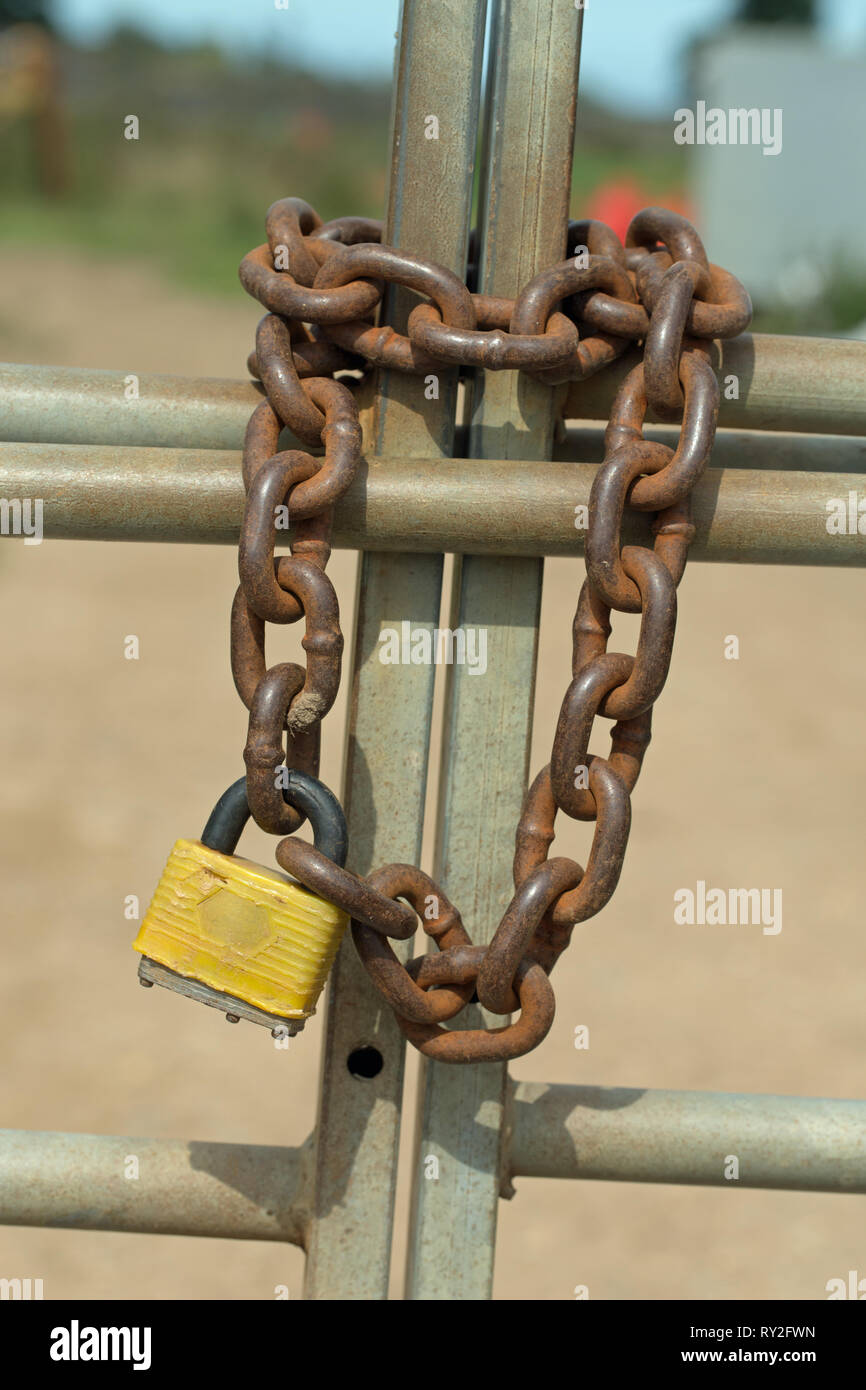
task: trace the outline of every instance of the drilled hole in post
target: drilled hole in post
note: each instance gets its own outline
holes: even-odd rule
[[[360,1079],[372,1079],[380,1073],[384,1064],[383,1056],[377,1048],[369,1046],[362,1046],[353,1050],[348,1056],[347,1063],[348,1070],[353,1077]]]

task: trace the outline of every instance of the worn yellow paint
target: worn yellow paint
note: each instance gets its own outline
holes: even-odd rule
[[[313,1012],[348,921],[346,913],[280,874],[239,857],[225,855],[193,840],[178,840],[174,847],[133,946],[137,951],[177,972],[278,1016],[307,1018]]]

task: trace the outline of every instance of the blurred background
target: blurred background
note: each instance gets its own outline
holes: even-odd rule
[[[130,893],[147,903],[174,839],[198,833],[215,798],[239,773],[246,723],[228,668],[228,613],[237,575],[231,548],[19,541],[0,547],[0,929],[0,1126],[264,1143],[302,1143],[314,1121],[321,1019],[313,1019],[287,1052],[163,990],[141,991],[123,904]],[[557,972],[558,1017],[541,1049],[512,1068],[518,1079],[852,1097],[863,1096],[862,787],[866,778],[863,571],[692,564],[682,587],[675,657],[634,804],[634,833],[614,901],[578,934]],[[396,0],[248,0],[0,0],[0,359],[22,362],[240,378],[261,310],[240,291],[236,265],[264,237],[264,211],[277,196],[302,195],[325,217],[383,213]],[[862,336],[866,310],[860,135],[866,121],[866,9],[860,0],[588,0],[571,211],[607,220],[622,234],[637,208],[655,202],[694,214],[712,257],[747,281],[760,330]],[[516,1199],[501,1205],[496,1298],[569,1300],[580,1283],[596,1298],[825,1298],[826,1281],[866,1267],[860,1202],[841,1196],[519,1180]],[[279,1283],[301,1296],[302,1253],[279,1245],[0,1227],[0,1276],[43,1278],[46,1297],[271,1299]],[[569,630],[582,564],[558,558],[546,564],[531,772],[544,764],[570,666]],[[775,938],[750,928],[696,929],[672,924],[672,892],[697,880],[783,888],[784,930]],[[781,155],[675,145],[673,112],[696,102],[784,108]],[[394,1276],[398,1294],[417,1059],[410,1048]],[[337,551],[331,565],[350,651],[355,556]],[[338,786],[345,697],[327,721],[323,777]],[[555,849],[586,862],[586,827],[568,824]],[[274,842],[251,830],[243,853],[271,864]],[[139,635],[141,660],[123,660],[125,635]],[[616,644],[628,651],[635,629],[623,614]],[[574,1051],[575,1025],[590,1027],[590,1051]],[[723,659],[730,633],[740,637],[740,661]],[[140,120],[138,141],[123,138],[127,115]]]
[[[261,212],[277,189],[300,188],[325,219],[346,211],[379,217],[383,203],[393,37],[398,23],[398,0],[284,0],[260,0],[242,7],[225,0],[156,0],[144,8],[133,0],[0,0],[0,181],[3,189],[0,240],[71,246],[155,262],[176,281],[213,294],[235,294],[235,268],[244,251],[260,240]],[[575,215],[599,217],[623,234],[633,213],[653,201],[697,216],[713,258],[726,246],[729,268],[749,279],[759,310],[757,328],[785,327],[795,313],[799,330],[852,332],[866,320],[866,250],[860,233],[866,208],[856,177],[866,95],[866,9],[860,0],[672,0],[650,7],[638,0],[587,5],[573,201]],[[737,160],[737,150],[688,148],[672,141],[673,112],[697,97],[711,105],[784,108],[784,144],[782,156]],[[748,236],[749,224],[769,219],[790,244],[783,250]],[[123,117],[136,114],[142,127],[138,143],[122,139]],[[740,264],[731,261],[731,232],[738,230],[744,245]]]

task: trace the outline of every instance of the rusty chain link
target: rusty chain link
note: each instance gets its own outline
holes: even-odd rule
[[[231,614],[231,664],[236,687],[250,714],[245,757],[250,810],[262,829],[284,837],[275,851],[280,867],[351,915],[354,944],[371,980],[391,1006],[406,1037],[428,1057],[455,1063],[507,1060],[535,1048],[552,1025],[555,1003],[548,976],[576,926],[603,909],[618,883],[630,828],[631,797],[650,738],[652,708],[666,681],[676,625],[677,593],[691,539],[690,495],[707,462],[716,428],[720,390],[708,356],[712,340],[742,333],[752,316],[749,296],[734,276],[709,262],[696,230],[679,214],[651,207],[633,218],[624,247],[611,229],[594,220],[569,223],[566,260],[534,276],[514,300],[478,294],[445,267],[381,244],[381,224],[348,216],[325,224],[305,201],[288,198],[271,205],[266,218],[267,242],[247,255],[239,268],[242,284],[266,309],[248,365],[265,392],[246,429],[243,468],[246,497],[239,552],[240,583]],[[350,486],[360,461],[361,431],[355,396],[334,372],[382,367],[420,374],[451,366],[522,370],[551,385],[586,378],[614,361],[634,343],[643,344],[643,360],[625,378],[612,407],[603,460],[591,490],[585,551],[586,573],[573,624],[573,677],[562,703],[549,762],[529,788],[517,829],[513,897],[488,946],[473,946],[456,909],[430,877],[411,865],[388,864],[362,878],[336,865],[294,834],[304,819],[281,794],[285,769],[318,773],[321,722],[338,693],[343,642],[336,595],[326,573],[333,506]],[[548,858],[557,812],[596,824],[585,868],[565,857]],[[303,617],[306,668],[292,662],[266,667],[265,623],[295,623]],[[425,296],[409,315],[406,336],[375,320],[386,281]],[[635,656],[607,651],[613,610],[641,614]],[[520,1017],[491,1030],[441,1027],[475,999],[493,1013]],[[655,513],[653,547],[621,545],[625,507]],[[419,922],[438,950],[400,964],[388,941],[414,937]],[[662,420],[681,422],[676,448],[643,439],[646,410]],[[588,752],[597,718],[614,720],[608,757]],[[324,456],[278,446],[283,427]],[[275,556],[275,547],[291,519],[290,556]]]

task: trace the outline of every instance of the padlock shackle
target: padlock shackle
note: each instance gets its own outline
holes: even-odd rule
[[[313,832],[315,848],[335,864],[343,868],[347,854],[348,836],[345,815],[337,797],[319,780],[299,770],[289,769],[283,794],[285,801],[308,816]],[[207,847],[226,854],[234,853],[250,814],[245,775],[231,785],[218,800],[202,832],[201,841]]]
[[[209,848],[228,854],[234,853],[241,835],[250,816],[246,787],[246,776],[238,779],[222,794],[211,813],[201,835],[201,842]]]
[[[289,769],[288,774],[288,786],[283,790],[284,799],[296,809],[303,812],[309,820],[313,831],[314,847],[332,862],[342,868],[345,864],[348,850],[348,830],[344,811],[337,797],[324,783],[308,774],[296,769]]]

